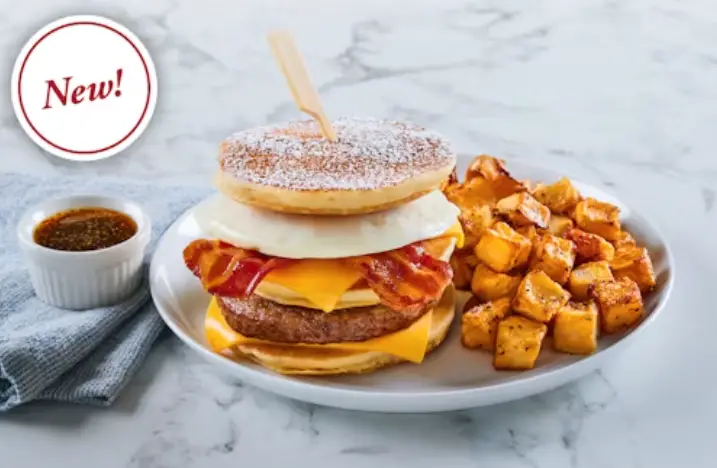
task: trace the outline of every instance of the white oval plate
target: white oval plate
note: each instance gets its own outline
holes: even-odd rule
[[[639,326],[628,333],[601,337],[599,351],[587,358],[552,352],[550,340],[546,340],[535,368],[524,372],[495,371],[491,364],[491,353],[464,349],[460,344],[459,313],[446,341],[420,365],[406,363],[365,375],[326,377],[295,377],[279,375],[250,362],[234,362],[211,351],[205,339],[203,323],[206,308],[210,298],[203,290],[199,282],[183,265],[182,250],[190,241],[203,235],[194,217],[195,207],[183,214],[166,232],[159,242],[151,263],[150,282],[153,299],[164,321],[181,340],[211,362],[246,383],[283,396],[316,404],[355,410],[393,412],[430,412],[454,410],[500,403],[543,392],[584,376],[630,343],[655,321],[670,295],[674,274],[674,264],[668,245],[653,225],[612,196],[590,186],[574,181],[583,194],[616,204],[620,207],[624,226],[629,229],[640,245],[647,246],[653,259],[657,278],[657,288],[646,297],[645,306],[648,316]],[[530,166],[517,162],[510,162],[508,168],[516,178],[552,182],[564,175],[554,171]],[[458,164],[461,170],[470,161],[470,157],[461,157]]]

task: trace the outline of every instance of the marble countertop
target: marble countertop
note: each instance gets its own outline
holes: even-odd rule
[[[44,155],[20,130],[5,92],[0,107],[0,170],[97,175],[108,174],[206,184],[214,169],[217,143],[234,130],[298,116],[268,51],[264,36],[270,27],[292,28],[320,88],[328,115],[371,115],[413,120],[445,133],[460,151],[480,152],[551,166],[613,192],[651,216],[673,246],[678,269],[673,297],[662,318],[640,340],[604,368],[577,383],[526,400],[463,412],[429,415],[386,415],[345,412],[294,402],[229,381],[170,336],[163,340],[114,407],[106,409],[40,404],[27,406],[0,417],[0,454],[8,466],[140,468],[317,466],[493,467],[713,467],[717,451],[711,419],[717,417],[717,341],[713,339],[717,320],[712,289],[716,274],[717,118],[717,8],[712,1],[488,1],[276,1],[167,0],[115,2],[71,0],[4,2],[0,22],[0,75],[5,90],[13,61],[23,42],[45,22],[68,13],[102,14],[121,21],[143,38],[157,65],[161,85],[157,111],[146,134],[124,154],[106,161],[77,165]]]

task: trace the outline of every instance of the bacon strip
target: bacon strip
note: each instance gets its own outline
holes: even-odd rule
[[[270,271],[278,267],[291,263],[293,260],[283,258],[267,256],[255,251],[239,248],[225,242],[216,240],[199,239],[192,242],[185,248],[183,253],[185,264],[192,273],[200,279],[205,290],[211,294],[221,296],[246,298],[250,296],[261,281]]]
[[[439,300],[445,289],[451,282],[453,273],[449,263],[436,258],[427,253],[420,242],[392,251],[369,255],[348,258],[344,260],[361,271],[370,288],[374,291],[381,300],[382,304],[393,310],[412,310],[425,308],[429,303]]]
[[[452,270],[449,263],[430,256],[420,242],[395,250],[376,254],[345,258],[344,261],[361,271],[364,279],[368,285],[377,295],[385,306],[396,311],[421,309],[439,299],[452,279]],[[222,296],[246,298],[250,296],[256,287],[271,270],[290,264],[298,260],[267,256],[255,251],[239,248],[222,241],[201,239],[192,242],[184,249],[184,260],[186,265],[202,282],[203,286],[209,293]]]

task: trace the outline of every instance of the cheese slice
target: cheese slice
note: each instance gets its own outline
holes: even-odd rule
[[[429,311],[407,328],[398,332],[361,342],[356,342],[321,344],[296,344],[291,346],[323,348],[359,351],[379,352],[391,354],[415,363],[421,363],[424,358],[428,344],[433,312]],[[255,343],[266,344],[270,342],[253,338],[246,337],[234,331],[226,322],[216,301],[213,297],[208,308],[205,323],[205,331],[207,340],[213,351],[220,354],[239,345]]]
[[[459,249],[463,248],[465,243],[465,235],[462,228],[460,222],[456,222],[456,223],[452,225],[449,229],[442,234],[439,238],[452,237],[456,239],[456,248]]]
[[[277,284],[292,290],[305,298],[325,312],[329,312],[334,310],[342,295],[362,278],[361,272],[337,260],[331,259],[305,259],[284,267],[273,270],[264,278],[263,282]]]
[[[317,308],[325,312],[330,312],[336,309],[337,305],[348,290],[362,278],[362,274],[357,270],[336,259],[303,259],[288,266],[273,270],[263,279],[262,283],[281,286],[292,291],[306,299]],[[436,238],[456,238],[456,248],[464,247],[464,235],[460,223],[458,221],[442,235]],[[260,284],[256,292],[261,296],[271,299],[273,290]]]

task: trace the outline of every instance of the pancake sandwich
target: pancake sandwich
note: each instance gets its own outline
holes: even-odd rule
[[[233,136],[221,145],[220,170],[215,182],[221,193],[204,203],[195,218],[207,238],[193,240],[184,250],[184,262],[212,296],[205,321],[207,341],[214,351],[232,359],[249,359],[280,373],[322,375],[367,372],[402,361],[418,363],[444,340],[454,316],[453,272],[448,262],[455,248],[462,246],[464,239],[458,219],[459,210],[438,189],[455,167],[455,156],[441,136],[410,124],[370,119],[346,119],[335,122],[338,142],[323,139],[315,122],[307,121],[246,131]]]

